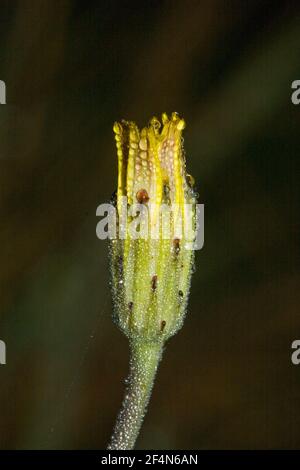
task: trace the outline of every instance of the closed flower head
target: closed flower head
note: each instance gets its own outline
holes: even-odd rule
[[[193,178],[186,173],[186,165],[182,134],[186,122],[173,112],[170,118],[164,113],[161,122],[155,117],[151,119],[149,125],[140,131],[135,123],[126,121],[114,124],[114,129],[118,159],[118,184],[117,188],[118,238],[111,241],[111,266],[114,309],[114,320],[131,339],[137,338],[149,341],[164,341],[176,332],[182,324],[187,304],[194,254],[191,248],[196,222],[196,198],[193,188]]]

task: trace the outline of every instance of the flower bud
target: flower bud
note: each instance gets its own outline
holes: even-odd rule
[[[175,113],[169,118],[164,112],[161,125],[157,118],[152,118],[148,126],[140,131],[134,123],[125,121],[114,124],[114,128],[118,159],[118,182],[116,204],[118,233],[117,238],[110,242],[111,281],[114,309],[114,320],[129,338],[150,341],[164,341],[177,332],[183,322],[187,304],[194,258],[193,241],[195,236],[196,216],[196,196],[193,189],[193,178],[186,173],[182,134],[186,122]]]

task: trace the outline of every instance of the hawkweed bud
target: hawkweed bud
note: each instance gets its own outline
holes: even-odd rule
[[[114,320],[131,340],[154,341],[164,341],[176,333],[182,325],[187,305],[194,259],[193,241],[195,237],[196,219],[196,196],[193,190],[193,178],[186,173],[182,134],[186,123],[174,112],[170,118],[164,113],[162,117],[162,125],[156,118],[152,118],[148,126],[140,131],[134,123],[125,121],[114,124],[114,129],[118,158],[118,186],[115,200],[117,216],[117,237],[111,241],[110,252],[112,286],[114,309]]]

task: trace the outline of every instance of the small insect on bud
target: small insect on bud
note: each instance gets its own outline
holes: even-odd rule
[[[176,237],[173,241],[173,246],[175,255],[178,255],[180,251],[180,240],[177,238]]]
[[[149,201],[149,197],[147,191],[144,189],[140,189],[136,194],[136,198],[138,202],[138,203],[143,204],[148,202]]]
[[[152,278],[151,284],[152,290],[153,291],[155,291],[157,287],[157,275],[154,275]]]
[[[134,122],[123,121],[114,125],[118,159],[118,182],[116,198],[117,219],[121,225],[123,209],[131,209],[134,204],[143,204],[148,219],[140,227],[149,229],[142,232],[144,236],[134,237],[129,227],[132,221],[137,223],[137,218],[128,214],[122,232],[125,236],[118,238],[112,243],[110,252],[111,260],[112,285],[115,321],[129,338],[150,341],[164,341],[174,334],[181,327],[185,314],[193,264],[194,251],[186,248],[187,244],[184,231],[179,238],[177,234],[177,221],[181,218],[184,226],[186,219],[186,207],[190,206],[195,214],[196,198],[192,185],[193,179],[186,173],[182,134],[186,122],[173,112],[170,119],[165,112],[162,117],[162,123],[155,117],[151,119],[149,125],[140,131]],[[165,218],[161,209],[166,206],[171,211],[171,217]],[[162,232],[167,224],[167,236]]]

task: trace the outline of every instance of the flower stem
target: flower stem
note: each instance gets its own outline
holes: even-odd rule
[[[121,409],[117,418],[113,434],[108,449],[117,450],[128,450],[133,449],[140,430],[150,397],[157,369],[162,353],[162,342],[158,341],[152,342],[140,340],[134,340],[130,342],[131,354],[129,375],[126,384],[126,390]]]

